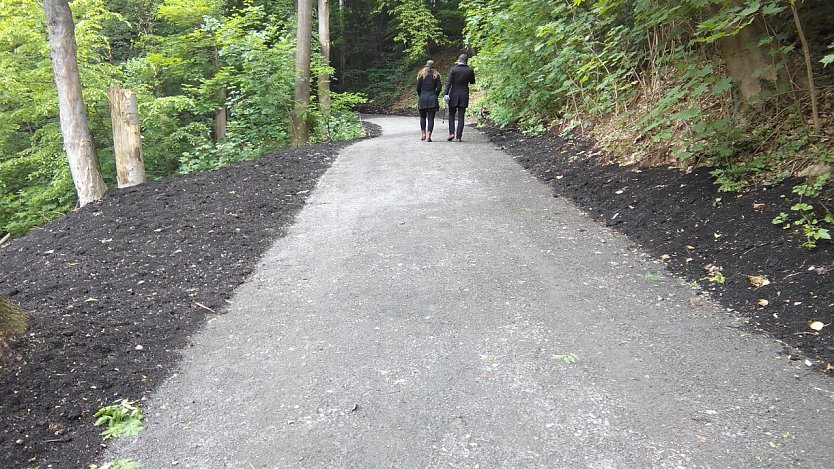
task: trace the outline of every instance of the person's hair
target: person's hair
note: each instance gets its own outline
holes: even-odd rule
[[[418,78],[424,78],[428,76],[430,72],[435,79],[441,78],[440,77],[440,73],[435,69],[431,67],[423,67],[418,73]]]
[[[458,58],[458,63],[465,64],[467,64],[468,60],[468,56],[465,54],[461,54]]]

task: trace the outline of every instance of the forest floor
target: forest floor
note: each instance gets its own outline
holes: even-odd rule
[[[628,166],[603,163],[605,154],[586,139],[566,140],[551,132],[538,136],[527,136],[516,130],[486,126],[481,129],[497,145],[538,178],[552,186],[555,195],[571,200],[598,222],[616,229],[649,253],[663,260],[668,270],[689,281],[701,291],[741,314],[753,329],[772,335],[785,344],[784,353],[793,360],[808,359],[812,365],[828,373],[834,371],[834,243],[823,240],[813,249],[801,247],[805,236],[770,223],[781,212],[787,212],[799,197],[790,191],[800,180],[787,181],[776,187],[755,189],[741,193],[719,193],[709,173],[710,168],[700,168],[687,175],[675,168]],[[710,266],[722,269],[724,284],[707,280]],[[822,197],[824,205],[834,208],[834,190],[830,187]],[[819,332],[808,327],[814,320],[826,325]],[[769,284],[757,286],[763,277]]]
[[[286,231],[320,177],[347,142],[285,150],[274,156],[209,172],[189,175],[108,193],[104,200],[67,215],[0,248],[0,292],[32,313],[28,333],[13,346],[17,356],[0,370],[0,467],[82,467],[94,460],[103,448],[99,430],[90,424],[95,410],[124,396],[145,396],[175,371],[181,348],[189,346],[189,337],[226,305],[234,289],[246,280],[265,250]],[[785,343],[785,353],[793,359],[808,359],[821,370],[834,360],[834,287],[834,245],[825,241],[812,251],[801,247],[799,238],[769,223],[787,205],[782,196],[792,200],[791,185],[736,195],[718,193],[704,169],[687,175],[668,169],[596,165],[597,152],[588,143],[565,141],[553,135],[528,137],[514,131],[486,128],[490,139],[543,181],[551,184],[556,195],[572,200],[597,221],[613,227],[663,261],[671,272],[698,283],[702,290],[747,318],[752,328],[772,335]],[[705,281],[707,264],[720,266],[726,279],[724,285]],[[771,283],[756,289],[746,276],[765,276]],[[807,327],[813,319],[828,325],[818,332]]]

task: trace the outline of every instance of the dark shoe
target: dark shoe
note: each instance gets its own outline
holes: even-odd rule
[[[461,138],[457,138],[456,141],[458,142],[462,142],[462,139]]]
[[[450,135],[447,139],[447,141],[451,141],[454,140],[455,136],[454,135]]]
[[[426,140],[426,132],[422,132],[421,135],[421,141]]]

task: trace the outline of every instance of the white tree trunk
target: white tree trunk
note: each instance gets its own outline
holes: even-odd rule
[[[324,59],[326,65],[330,65],[330,0],[318,0],[318,28],[321,53]],[[331,111],[330,82],[331,78],[329,73],[323,73],[318,78],[318,94],[320,109],[325,118],[329,117]]]
[[[128,187],[144,183],[146,179],[141,141],[140,126],[136,96],[133,92],[112,85],[108,92],[111,108],[111,120],[113,129],[114,149],[114,155],[116,163],[117,179],[119,188]]]
[[[291,117],[292,133],[291,146],[299,146],[308,143],[309,137],[309,121],[307,116],[310,100],[310,69],[312,22],[312,0],[298,0],[298,9],[297,13],[298,19],[295,86],[294,107]]]
[[[44,9],[48,32],[54,76],[58,94],[60,122],[64,145],[73,179],[76,189],[80,206],[101,199],[107,188],[100,174],[89,128],[86,110],[83,100],[81,85],[77,62],[73,20],[67,0],[44,0]]]

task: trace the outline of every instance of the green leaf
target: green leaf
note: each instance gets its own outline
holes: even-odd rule
[[[673,114],[670,118],[675,121],[682,121],[690,119],[700,115],[700,109],[690,108]]]
[[[732,80],[729,78],[724,78],[716,83],[713,89],[712,94],[714,95],[718,95],[727,91],[731,89],[732,85]]]

